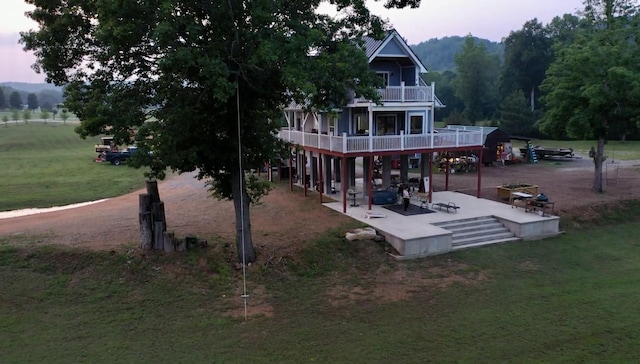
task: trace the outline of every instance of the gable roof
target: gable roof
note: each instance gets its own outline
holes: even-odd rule
[[[377,40],[368,36],[363,37],[364,43],[364,50],[369,61],[371,63],[390,42],[395,42],[413,62],[419,69],[420,73],[427,73],[428,70],[417,56],[395,29],[391,29],[387,33],[386,37],[380,40]]]

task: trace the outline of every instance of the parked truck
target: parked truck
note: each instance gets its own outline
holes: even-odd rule
[[[109,162],[112,164],[117,166],[131,158],[131,156],[137,152],[137,147],[129,147],[122,150],[116,151],[103,151],[101,154],[101,158],[102,162]]]

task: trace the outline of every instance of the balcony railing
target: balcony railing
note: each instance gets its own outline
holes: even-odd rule
[[[434,100],[433,95],[433,90],[431,86],[404,86],[404,82],[401,86],[390,86],[377,90],[381,98],[381,102],[430,102]],[[362,102],[366,102],[370,101],[362,97],[354,99],[354,103]]]
[[[425,134],[408,134],[376,136],[346,135],[336,136],[285,129],[280,130],[278,137],[291,143],[305,147],[346,154],[352,153],[373,152],[405,151],[431,149],[438,150],[463,147],[479,147],[483,145],[483,131],[470,131],[439,129],[437,132]]]

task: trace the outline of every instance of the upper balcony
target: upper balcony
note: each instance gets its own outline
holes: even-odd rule
[[[417,103],[417,102],[426,103],[434,101],[434,96],[433,87],[428,85],[412,86],[405,86],[404,82],[399,86],[389,86],[377,90],[377,91],[381,98],[381,102]],[[363,97],[353,98],[353,104],[364,103],[369,103],[370,101]]]
[[[297,145],[310,148],[344,154],[353,154],[371,152],[416,151],[425,150],[432,150],[436,151],[463,147],[476,148],[481,147],[484,143],[483,131],[467,131],[461,130],[439,129],[432,133],[424,134],[406,134],[378,136],[346,135],[336,136],[292,130],[285,128],[279,131],[278,137]]]

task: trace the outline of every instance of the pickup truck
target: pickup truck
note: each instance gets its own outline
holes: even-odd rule
[[[103,151],[100,157],[103,162],[109,162],[112,164],[117,166],[131,158],[132,155],[137,152],[137,147],[129,147],[119,151]]]

